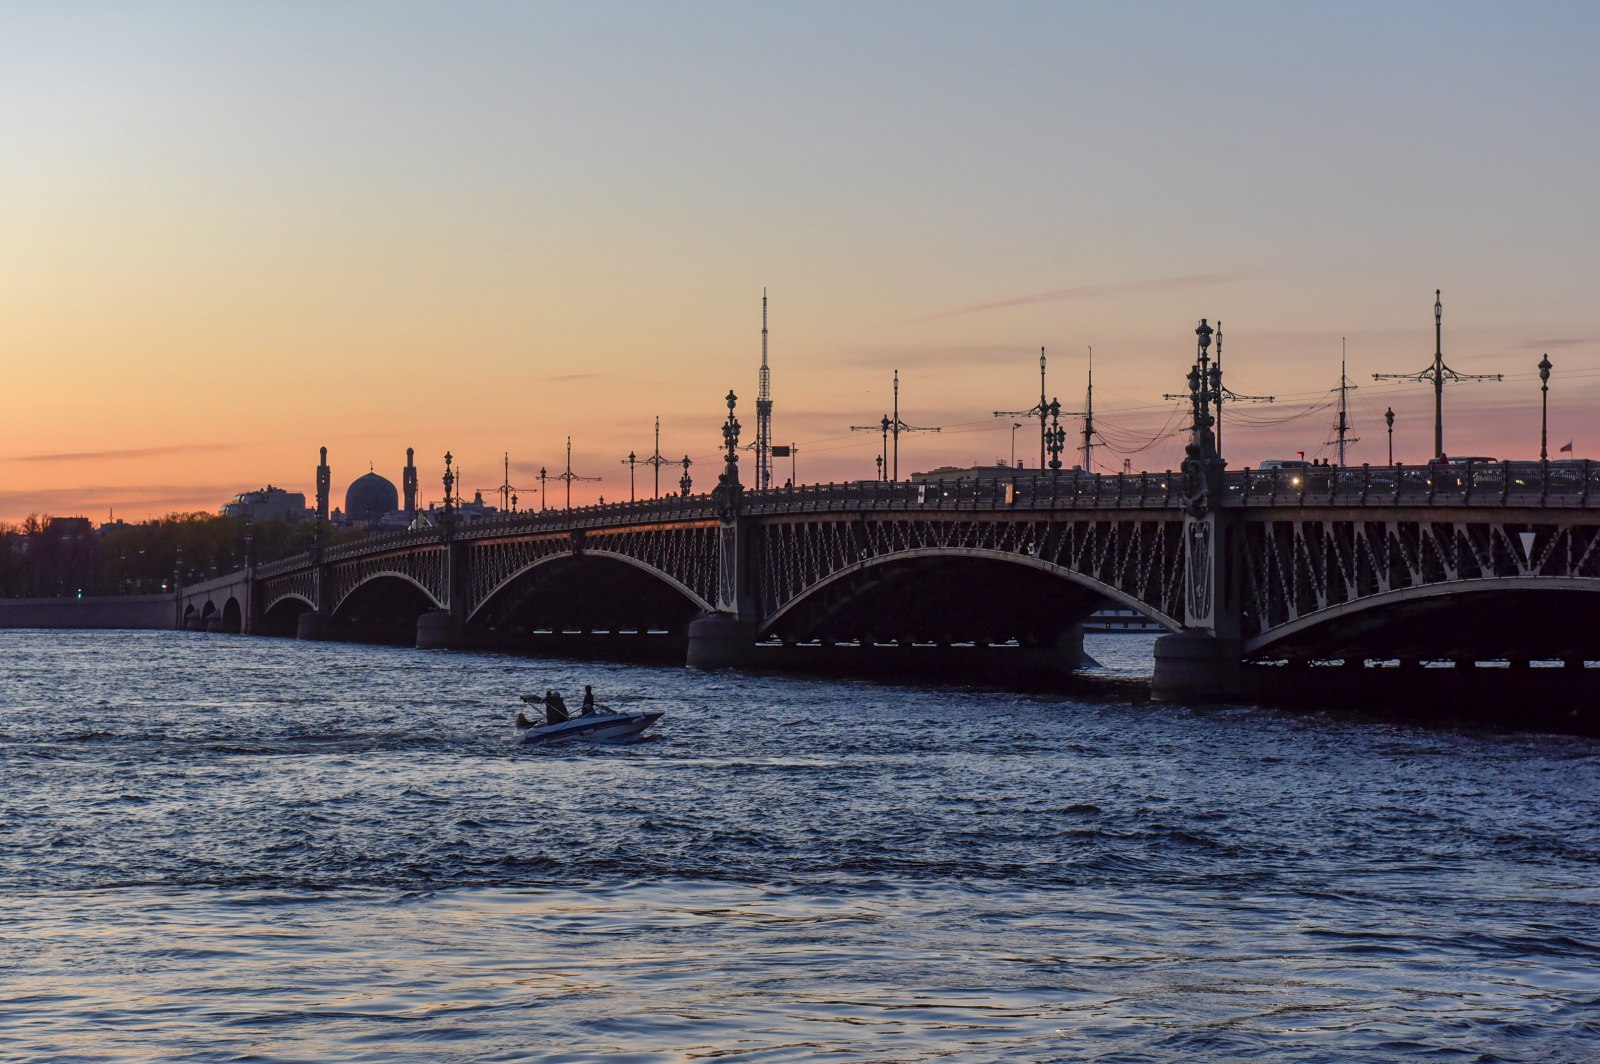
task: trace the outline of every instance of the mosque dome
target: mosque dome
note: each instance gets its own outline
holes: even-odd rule
[[[399,509],[399,497],[395,484],[374,472],[369,472],[351,483],[346,492],[344,508],[346,519],[355,523],[373,523]]]

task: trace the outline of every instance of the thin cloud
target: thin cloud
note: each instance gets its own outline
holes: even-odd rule
[[[120,485],[25,489],[0,491],[0,520],[15,520],[30,513],[63,515],[100,514],[110,508],[131,515],[148,513],[159,515],[175,510],[215,512],[219,505],[236,494],[237,488],[208,485]]]
[[[1239,274],[1210,273],[1127,282],[1080,286],[1053,290],[975,304],[942,311],[916,318],[911,322],[928,322],[952,317],[1042,303],[1063,302],[1123,295],[1176,291],[1225,283],[1241,279]]]
[[[547,376],[540,379],[546,382],[553,383],[566,383],[600,379],[602,374],[591,372],[589,373],[581,373]]]
[[[1535,350],[1545,350],[1586,345],[1596,342],[1593,338],[1558,338],[1529,341],[1520,345],[1520,349]]]
[[[161,447],[119,449],[89,452],[74,452],[17,456],[12,460],[37,463],[121,460],[191,453],[195,450],[194,445],[174,445]],[[207,443],[204,448],[209,452],[237,449],[238,445]]]
[[[882,349],[854,349],[833,353],[825,359],[830,364],[843,364],[852,366],[909,367],[1000,365],[1015,360],[1024,365],[1036,365],[1038,345],[993,343],[955,346],[935,346],[897,347]]]

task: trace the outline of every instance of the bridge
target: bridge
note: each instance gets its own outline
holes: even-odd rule
[[[1600,464],[1506,463],[1468,468],[1376,467],[1224,472],[1218,494],[1198,513],[1182,473],[1033,475],[925,484],[871,482],[695,496],[533,513],[363,540],[265,565],[182,589],[177,615],[186,626],[303,637],[411,641],[425,647],[608,643],[625,655],[629,638],[672,645],[697,667],[744,664],[760,646],[1012,647],[1071,669],[1077,663],[1084,618],[1109,604],[1135,609],[1175,634],[1158,643],[1157,687],[1172,694],[1236,692],[1257,663],[1560,661],[1576,666],[1600,656]]]
[[[569,650],[614,657],[665,655],[695,667],[734,666],[771,658],[778,649],[864,653],[939,647],[948,660],[992,659],[1032,671],[1069,671],[1082,663],[1082,621],[1106,605],[1135,609],[1170,632],[1156,643],[1155,693],[1170,698],[1233,698],[1305,683],[1307,669],[1320,668],[1319,682],[1378,674],[1438,677],[1441,662],[1461,673],[1491,662],[1512,673],[1587,682],[1587,661],[1600,659],[1600,462],[1228,470],[1212,435],[1220,376],[1206,368],[1206,332],[1191,380],[1194,442],[1180,471],[1113,475],[1038,470],[941,483],[856,482],[747,492],[738,479],[738,425],[730,392],[723,474],[710,494],[526,513],[460,524],[447,507],[438,528],[370,538],[247,569],[179,592],[179,626],[263,634],[410,642],[433,648],[468,646]]]

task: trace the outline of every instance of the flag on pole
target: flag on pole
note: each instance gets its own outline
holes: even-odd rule
[[[1559,448],[1558,453],[1563,452],[1573,452],[1573,443],[1570,439],[1566,444]]]

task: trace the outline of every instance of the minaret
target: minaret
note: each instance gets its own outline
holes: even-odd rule
[[[406,451],[406,463],[402,478],[404,510],[409,521],[416,517],[416,503],[418,487],[417,471],[414,464],[414,449],[408,447]]]
[[[767,293],[764,287],[761,341],[761,362],[758,381],[756,441],[755,486],[758,490],[770,489],[772,476],[771,435],[771,423],[772,405],[768,356]]]
[[[316,479],[317,518],[324,523],[329,519],[330,507],[331,471],[327,463],[327,449],[324,445],[320,450],[320,463],[317,468]]]

